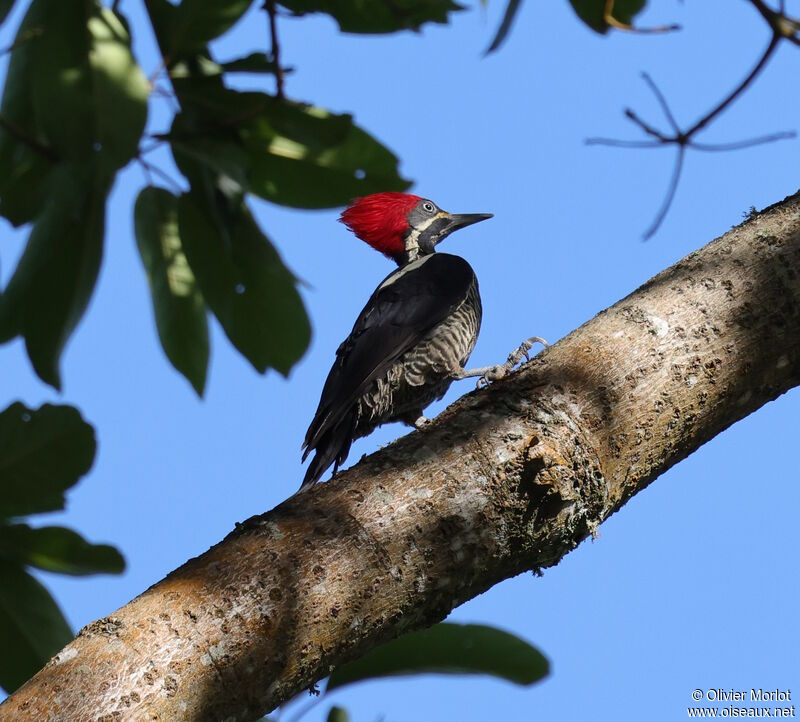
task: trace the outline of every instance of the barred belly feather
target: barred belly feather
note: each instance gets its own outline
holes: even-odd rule
[[[355,436],[359,437],[368,433],[377,425],[400,419],[407,420],[418,417],[425,407],[445,394],[453,380],[453,373],[464,367],[476,343],[481,323],[482,309],[477,283],[473,283],[466,298],[459,307],[435,327],[416,345],[400,357],[381,378],[375,380],[367,391],[358,401]]]

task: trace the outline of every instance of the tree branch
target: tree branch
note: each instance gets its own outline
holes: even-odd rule
[[[626,148],[649,148],[668,145],[676,145],[678,150],[671,180],[662,205],[654,220],[643,236],[646,241],[656,233],[669,210],[679,183],[686,147],[704,151],[732,151],[795,137],[795,132],[779,132],[731,143],[711,144],[699,144],[693,138],[722,113],[751,85],[764,69],[783,39],[800,46],[800,21],[785,15],[785,2],[780,2],[778,11],[774,11],[761,0],[749,0],[768,24],[772,33],[770,41],[755,66],[738,86],[713,108],[686,130],[681,130],[663,94],[647,73],[641,75],[655,96],[671,128],[671,133],[665,133],[648,124],[629,108],[625,110],[625,116],[633,122],[647,135],[655,140],[649,141],[631,141],[602,138],[590,138],[586,140],[586,145],[601,145]],[[613,0],[606,0],[606,22],[613,7]]]
[[[685,132],[680,129],[662,93],[647,73],[642,73],[643,78],[654,93],[672,129],[672,134],[667,134],[650,125],[629,108],[625,108],[624,115],[653,140],[633,141],[595,137],[586,139],[585,144],[627,148],[654,148],[675,145],[678,149],[669,185],[661,206],[653,221],[643,235],[643,240],[649,240],[659,229],[671,206],[680,180],[686,148],[707,152],[725,152],[737,150],[796,137],[795,131],[782,131],[729,143],[708,144],[695,142],[694,136],[741,93],[763,68],[770,55],[778,45],[774,36],[772,42],[757,67],[740,86],[719,105]]]
[[[673,166],[673,172],[664,199],[660,208],[653,221],[643,235],[643,240],[649,240],[657,231],[667,214],[675,196],[682,172],[685,153],[685,146],[679,144],[675,162]]]
[[[736,88],[732,91],[710,111],[691,126],[683,135],[690,137],[694,135],[720,114],[746,90],[762,71],[771,58],[778,46],[782,37],[775,32],[771,38],[765,50],[760,58],[749,74],[744,78]]]
[[[556,564],[638,491],[728,426],[800,382],[800,194],[796,195],[745,222],[664,272],[545,351],[515,374],[459,400],[424,430],[406,436],[336,478],[245,522],[214,548],[189,562],[109,617],[90,624],[38,674],[0,706],[0,718],[18,720],[158,719],[163,720],[252,720],[329,674],[330,669],[397,635],[441,620],[452,608],[510,576]]]
[[[271,59],[275,66],[276,90],[276,97],[281,100],[284,99],[284,73],[281,65],[280,52],[280,48],[277,29],[277,12],[275,0],[265,0],[264,7],[268,14],[271,48]]]
[[[767,6],[763,0],[749,0],[750,2],[771,28],[774,34],[786,39],[796,45],[800,45],[800,39],[798,35],[800,32],[800,21],[787,15],[784,0],[780,0],[778,10],[776,11]]]

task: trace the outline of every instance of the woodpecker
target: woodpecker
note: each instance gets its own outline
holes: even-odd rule
[[[433,201],[411,194],[384,192],[357,199],[342,213],[340,219],[358,238],[396,262],[398,267],[380,283],[360,313],[349,336],[340,345],[322,392],[320,402],[303,444],[303,462],[312,451],[316,453],[307,469],[300,492],[316,483],[328,467],[334,464],[334,473],[345,460],[353,440],[367,435],[379,425],[398,420],[420,429],[427,421],[422,412],[432,402],[442,397],[454,380],[478,375],[484,384],[504,375],[525,356],[537,337],[525,341],[502,365],[469,370],[464,368],[478,338],[482,311],[477,279],[469,263],[459,256],[435,252],[438,244],[454,231],[491,218],[489,213],[451,214],[438,207]]]

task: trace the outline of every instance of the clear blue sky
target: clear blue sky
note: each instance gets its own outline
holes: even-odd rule
[[[663,199],[674,150],[638,151],[585,147],[587,136],[639,137],[620,111],[629,104],[659,126],[664,121],[638,73],[646,69],[661,86],[680,122],[690,124],[745,76],[769,40],[763,22],[747,2],[657,3],[641,23],[680,22],[685,30],[667,36],[595,35],[577,20],[566,0],[524,3],[510,39],[496,55],[482,57],[505,7],[499,0],[453,16],[452,25],[387,37],[345,36],[324,16],[279,21],[284,60],[298,70],[286,80],[288,96],[354,115],[357,121],[397,152],[417,191],[452,211],[493,212],[495,219],[448,239],[447,250],[467,257],[480,279],[486,313],[473,364],[498,363],[523,338],[536,333],[553,342],[669,265],[741,221],[744,211],[776,202],[800,187],[800,141],[792,140],[731,154],[690,154],[673,208],[656,238],[644,244],[640,237]],[[800,696],[796,531],[800,494],[797,436],[800,397],[795,390],[717,437],[635,498],[556,568],[507,581],[454,611],[451,619],[497,624],[538,645],[552,661],[552,677],[536,687],[519,688],[495,681],[432,678],[374,683],[343,690],[333,697],[361,722],[527,720],[564,722],[684,719],[693,688],[794,688]],[[170,367],[157,343],[146,280],[132,234],[131,206],[144,177],[133,165],[117,178],[107,226],[106,255],[92,305],[65,352],[62,395],[36,381],[19,341],[0,347],[0,409],[16,398],[34,406],[47,401],[76,404],[96,428],[100,447],[93,470],[70,496],[67,511],[44,520],[71,525],[92,540],[114,543],[125,553],[129,570],[122,576],[72,579],[42,574],[75,629],[113,610],[225,535],[236,522],[270,508],[294,491],[302,478],[299,447],[335,351],[367,297],[391,267],[336,224],[337,211],[297,212],[253,201],[258,220],[307,287],[303,292],[314,328],[311,348],[287,381],[274,373],[259,377],[234,351],[214,324],[210,376],[204,400]],[[702,137],[707,141],[730,141],[777,130],[800,128],[800,53],[785,46],[753,88]],[[226,60],[266,45],[265,18],[255,11],[215,48]],[[148,75],[158,67],[154,41],[137,0],[122,0],[121,7],[133,21],[136,51]],[[25,238],[0,220],[0,280],[7,282]],[[350,463],[407,430],[393,424],[353,446]],[[25,2],[0,31],[0,48],[9,45]],[[154,102],[149,129],[165,130],[165,105]],[[445,404],[473,387],[464,381],[452,387]],[[306,718],[322,720],[326,705]]]

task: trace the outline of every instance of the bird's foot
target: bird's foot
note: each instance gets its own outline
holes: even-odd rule
[[[536,336],[532,336],[524,341],[513,351],[509,355],[505,363],[490,367],[479,377],[476,385],[479,389],[486,386],[490,383],[504,377],[514,369],[522,360],[529,361],[530,357],[529,351],[538,342],[546,348],[550,346],[543,338]]]
[[[401,419],[406,424],[413,427],[418,430],[421,430],[431,423],[431,419],[426,417],[421,413],[413,413],[406,416]]]
[[[529,352],[535,343],[539,343],[546,347],[550,346],[545,340],[536,336],[527,339],[508,356],[507,361],[503,364],[472,369],[461,369],[453,372],[453,377],[457,379],[472,377],[478,377],[477,387],[481,388],[504,377],[518,365],[523,359],[530,360]]]
[[[475,388],[480,389],[489,385],[489,383],[496,381],[507,375],[510,369],[506,364],[494,365],[496,366],[487,367],[486,372],[479,376]]]
[[[548,348],[549,346],[548,342],[542,338],[537,336],[532,336],[520,344],[518,348],[513,351],[508,357],[505,366],[512,368],[522,361],[523,357],[526,361],[530,360],[529,350],[537,343],[541,344],[544,348]]]

